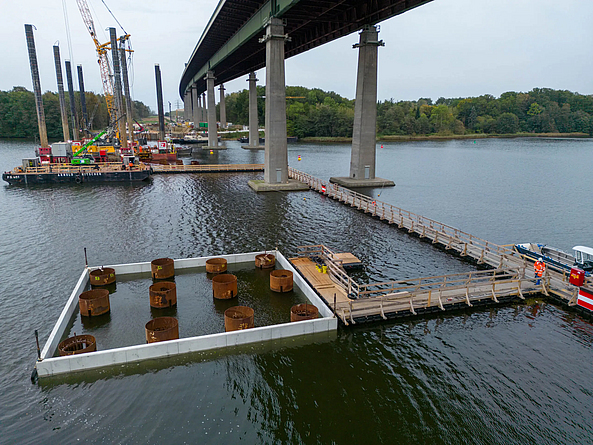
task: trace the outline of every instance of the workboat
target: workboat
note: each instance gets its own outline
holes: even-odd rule
[[[551,268],[562,272],[570,271],[574,266],[585,271],[586,276],[590,276],[593,271],[593,248],[582,246],[577,246],[573,247],[574,255],[572,255],[556,248],[542,244],[531,243],[515,244],[514,249],[526,258],[532,261],[537,261],[540,257]]]
[[[173,164],[177,163],[177,150],[175,146],[165,141],[158,141],[157,146],[149,146],[139,147],[138,152],[138,157],[141,162],[150,163],[158,163]]]
[[[203,134],[190,133],[181,138],[174,138],[171,140],[173,143],[186,144],[200,144],[207,145],[208,141],[208,136]],[[217,140],[220,142],[220,135]]]

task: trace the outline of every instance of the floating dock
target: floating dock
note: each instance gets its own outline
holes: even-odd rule
[[[415,315],[421,313],[489,303],[496,303],[515,299],[519,300],[530,294],[544,294],[571,306],[576,306],[579,288],[569,283],[569,274],[556,272],[547,267],[545,277],[538,286],[532,263],[526,261],[512,249],[512,245],[498,245],[474,236],[458,229],[397,207],[294,169],[289,168],[289,177],[308,184],[311,189],[351,207],[355,208],[413,235],[430,242],[446,250],[492,268],[485,274],[493,274],[485,278],[474,272],[464,277],[452,275],[414,279],[405,282],[418,281],[418,285],[408,286],[403,282],[379,283],[360,285],[341,272],[335,274],[333,268],[327,269],[333,281],[341,286],[349,297],[347,302],[338,303],[332,308],[345,325],[361,322]],[[304,252],[303,256],[325,256],[328,263],[335,263],[334,259],[329,256],[318,246],[303,246],[308,249],[318,248],[319,252]],[[385,286],[387,291],[369,292],[369,288]],[[486,292],[487,284],[484,279],[494,285],[490,291]],[[331,306],[334,301],[325,301]]]
[[[264,164],[217,164],[191,165],[185,164],[183,165],[153,165],[152,168],[154,174],[172,174],[195,173],[214,173],[237,172],[264,172]]]

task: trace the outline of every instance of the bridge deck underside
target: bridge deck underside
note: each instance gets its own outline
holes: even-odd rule
[[[277,16],[286,20],[285,32],[292,39],[285,45],[285,57],[289,58],[328,42],[350,34],[369,24],[374,24],[407,11],[432,0],[370,0],[366,1],[354,0],[299,0]],[[199,93],[206,90],[205,81],[201,78],[193,79],[206,66],[217,51],[248,23],[267,2],[254,0],[227,0],[222,6],[189,61],[180,83],[180,94],[183,99],[187,86],[196,81]],[[215,72],[217,84],[229,81],[265,66],[265,45],[259,43],[259,38],[263,36],[263,22],[261,27],[217,65],[211,67]]]

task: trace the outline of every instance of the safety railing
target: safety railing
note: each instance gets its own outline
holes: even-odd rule
[[[342,202],[362,210],[407,230],[411,233],[414,232],[420,236],[432,239],[432,243],[440,243],[448,249],[453,249],[457,251],[463,256],[470,256],[476,258],[479,263],[488,263],[494,265],[503,265],[505,259],[509,260],[513,255],[512,249],[508,246],[501,246],[470,234],[453,227],[400,208],[333,183],[325,181],[289,167],[289,177],[308,184],[310,188]]]
[[[264,164],[201,164],[199,165],[155,165],[152,167],[155,172],[209,172],[256,171],[263,171],[264,167]]]
[[[510,268],[434,277],[419,278],[417,283],[411,283],[403,281],[361,285],[360,299],[333,304],[333,310],[345,324],[354,324],[356,319],[379,317],[385,319],[389,318],[386,314],[404,312],[416,315],[419,309],[438,308],[444,311],[447,306],[452,306],[460,303],[469,307],[478,300],[488,299],[498,304],[500,298],[507,296],[515,296],[524,300],[524,293],[545,291],[545,284],[537,285],[533,278],[525,277],[523,268]]]
[[[99,170],[104,171],[114,171],[123,170],[124,164],[120,162],[107,162],[105,163],[81,164],[67,164],[63,163],[59,164],[48,164],[37,167],[26,167],[26,169],[19,167],[15,170],[24,170],[19,173],[23,173],[23,172],[36,174],[51,173],[80,173],[91,172]],[[151,168],[143,164],[136,164],[132,165],[125,165],[125,168],[129,170],[143,170]]]
[[[359,292],[359,286],[345,271],[342,267],[342,260],[335,257],[336,253],[324,245],[309,245],[307,246],[301,246],[297,247],[297,255],[303,257],[307,257],[312,259],[319,258],[327,267],[328,274],[331,280],[342,288],[347,294],[353,298],[358,298]]]

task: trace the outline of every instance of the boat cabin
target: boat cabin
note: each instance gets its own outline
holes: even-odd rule
[[[575,253],[576,265],[577,265],[584,270],[589,272],[593,272],[593,248],[584,246],[574,246],[573,249]]]

